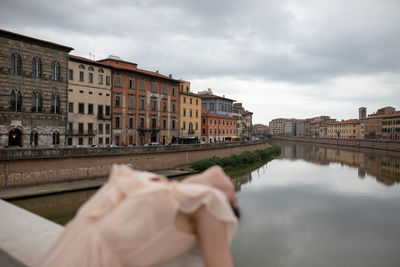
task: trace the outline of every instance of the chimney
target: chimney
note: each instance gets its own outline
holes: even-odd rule
[[[225,98],[225,94],[223,94],[223,98]]]
[[[172,78],[172,74],[169,74],[169,78]]]
[[[212,94],[212,92],[211,88],[208,88],[208,93]]]
[[[156,70],[156,73],[159,74],[159,72],[160,71]]]

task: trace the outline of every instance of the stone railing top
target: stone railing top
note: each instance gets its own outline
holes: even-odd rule
[[[251,141],[247,141],[228,143],[202,144],[191,144],[156,146],[124,147],[114,147],[92,148],[8,148],[0,149],[0,160],[6,161],[7,160],[30,159],[59,158],[77,157],[98,156],[123,155],[127,155],[149,153],[166,153],[182,151],[202,150],[223,148],[227,147],[236,146],[261,144],[269,140],[253,140]]]

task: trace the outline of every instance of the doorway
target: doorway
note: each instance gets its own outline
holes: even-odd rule
[[[9,132],[9,140],[8,145],[9,147],[16,146],[22,147],[22,132],[18,129],[14,129]]]

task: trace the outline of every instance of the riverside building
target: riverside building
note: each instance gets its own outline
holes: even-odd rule
[[[101,64],[95,61],[80,57],[70,55],[68,65],[68,121],[66,135],[66,144],[68,147],[75,146],[87,146],[98,145],[102,146],[111,144],[111,70],[107,65]]]
[[[97,61],[110,67],[112,78],[112,98],[111,102],[112,112],[112,143],[119,146],[124,146],[143,145],[151,143],[169,144],[175,142],[179,134],[179,108],[178,104],[179,96],[179,81],[172,78],[172,75],[166,76],[161,74],[157,71],[153,72],[137,68],[137,63],[127,62],[116,56],[111,56],[105,59]]]
[[[73,48],[15,33],[0,29],[0,147],[35,147],[39,146],[50,147],[65,145],[65,133],[67,121],[67,76],[68,54]]]
[[[180,127],[179,142],[184,143],[196,143],[200,140],[201,134],[201,107],[202,103],[201,98],[197,94],[190,92],[190,82],[186,81],[180,80],[179,91],[180,89],[180,102],[179,104],[180,108],[179,117]]]

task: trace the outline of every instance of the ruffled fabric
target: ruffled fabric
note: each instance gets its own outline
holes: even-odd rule
[[[133,170],[123,165],[114,165],[108,181],[90,200],[81,207],[76,216],[66,227],[63,233],[37,266],[157,266],[187,253],[197,245],[196,235],[180,231],[175,227],[175,218],[178,212],[191,214],[203,205],[217,219],[227,223],[228,241],[231,242],[237,231],[238,225],[237,219],[234,215],[224,193],[214,188],[204,185],[174,182],[156,182],[151,180],[155,178],[165,181],[165,177],[153,173]]]

